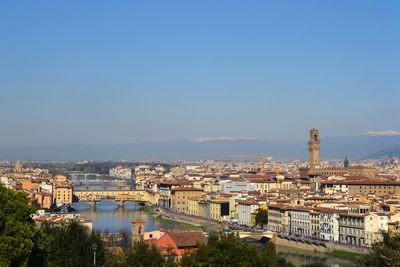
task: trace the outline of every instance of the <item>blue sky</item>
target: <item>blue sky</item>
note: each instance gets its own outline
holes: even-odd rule
[[[187,140],[205,137],[251,137],[282,142],[306,139],[308,128],[316,125],[324,136],[351,135],[369,131],[400,130],[400,1],[341,0],[321,1],[265,1],[207,0],[179,1],[35,1],[0,1],[0,144],[19,144],[38,145],[75,143],[88,144],[123,143],[154,141]]]

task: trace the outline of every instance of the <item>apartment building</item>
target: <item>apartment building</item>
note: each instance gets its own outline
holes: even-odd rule
[[[231,181],[227,181],[221,184],[221,191],[224,193],[238,192],[245,191],[255,191],[256,189],[256,187],[254,183],[251,183],[245,180],[235,180]]]
[[[176,188],[177,187],[192,187],[192,182],[184,179],[180,179],[182,180],[166,181],[161,181],[158,183],[159,203],[160,206],[166,208],[171,208],[171,199],[172,189]]]
[[[260,204],[254,201],[240,201],[237,203],[236,210],[237,218],[239,226],[240,225],[253,226],[252,221],[252,213],[258,210]]]
[[[339,216],[339,242],[346,244],[362,246],[366,245],[365,230],[365,220],[366,214],[341,213]]]
[[[124,179],[131,179],[132,177],[132,169],[128,167],[118,166],[114,168],[112,168],[109,170],[109,174],[110,176],[119,178]]]
[[[67,179],[67,177],[61,175],[57,175],[59,176],[54,177],[53,184],[53,204],[54,202],[57,206],[66,205],[72,205],[73,190],[73,186],[72,182]]]
[[[394,222],[395,223],[400,220],[400,214],[397,214],[385,212],[370,212],[365,218],[365,231],[366,245],[370,246],[377,241],[381,241],[383,237],[381,232],[389,232],[389,225]]]
[[[260,192],[261,194],[265,194],[269,192],[278,188],[278,184],[275,180],[267,178],[250,178],[248,179],[251,183],[255,184],[255,189],[253,190]]]
[[[311,222],[311,213],[310,215],[311,210],[309,208],[302,206],[298,206],[296,207],[290,207],[290,233],[293,235],[312,237]]]
[[[224,220],[227,221],[234,217],[235,208],[234,201],[232,204],[232,201],[228,199],[222,200],[224,199],[215,199],[217,200],[212,200],[209,202],[210,208],[210,218],[215,220],[222,221]]]
[[[319,211],[313,210],[310,211],[311,229],[311,237],[314,238],[319,239],[320,237],[320,215]]]
[[[320,214],[320,236],[319,238],[323,240],[328,241],[338,242],[339,240],[339,218],[338,211],[331,209],[324,209],[320,208],[319,210]]]
[[[363,181],[352,181],[348,183],[348,191],[349,195],[372,195],[380,197],[388,195],[396,195],[400,194],[400,182],[392,181],[369,180],[365,180]]]
[[[197,198],[201,197],[203,190],[198,188],[190,187],[176,187],[172,189],[171,194],[171,207],[174,211],[183,213],[187,213],[188,209],[188,200],[193,198]]]
[[[272,230],[272,231],[284,233],[289,233],[290,229],[289,226],[290,222],[290,216],[289,218],[290,211],[288,206],[280,204],[271,204],[269,205],[268,206],[268,228]]]

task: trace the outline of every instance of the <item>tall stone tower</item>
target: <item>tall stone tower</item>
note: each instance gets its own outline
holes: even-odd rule
[[[141,221],[132,221],[131,224],[132,235],[131,233],[132,241],[132,246],[134,242],[139,240],[143,238],[144,234],[144,228],[145,222]]]
[[[20,162],[18,160],[15,166],[15,172],[18,173],[22,172],[22,166]]]
[[[310,162],[310,168],[313,169],[317,166],[319,165],[319,157],[320,147],[319,134],[319,130],[318,130],[314,128],[310,130],[310,139],[308,143],[309,152]]]

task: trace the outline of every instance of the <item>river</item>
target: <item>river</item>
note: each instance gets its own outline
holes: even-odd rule
[[[299,267],[304,264],[309,264],[317,261],[322,263],[329,267],[356,267],[357,265],[349,260],[336,257],[327,254],[310,251],[295,249],[291,247],[277,246],[276,249],[279,257],[285,259],[297,267]]]
[[[175,229],[178,230],[193,230],[193,226],[180,223],[178,223],[160,218],[155,218],[142,211],[142,206],[135,202],[126,202],[124,206],[119,207],[116,202],[111,201],[109,202],[99,202],[95,206],[85,202],[78,202],[73,204],[73,206],[80,214],[88,219],[92,220],[94,230],[104,232],[131,232],[131,221],[136,220],[141,220],[146,222],[145,227],[145,231],[150,231],[162,229],[169,230]],[[348,260],[335,257],[322,253],[318,253],[280,246],[277,246],[277,252],[279,257],[284,258],[296,266],[299,267],[303,264],[320,261],[327,265],[329,267],[355,267],[355,264]],[[260,245],[258,241],[256,245]]]
[[[95,206],[90,203],[84,202],[79,202],[73,203],[73,208],[77,210],[83,216],[88,219],[92,220],[94,230],[102,232],[131,232],[131,221],[138,220],[146,222],[145,227],[145,231],[150,231],[162,229],[169,230],[188,230],[193,229],[193,226],[174,222],[160,218],[155,218],[142,211],[142,206],[135,202],[125,202],[124,206],[119,207],[116,202],[111,201],[109,202],[99,202]]]

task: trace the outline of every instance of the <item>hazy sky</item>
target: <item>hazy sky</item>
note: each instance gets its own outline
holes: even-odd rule
[[[282,142],[305,139],[309,128],[316,124],[322,135],[350,135],[369,131],[400,130],[400,1],[365,0],[265,1],[240,0],[124,1],[94,0],[44,1],[34,0],[28,1],[2,0],[0,6],[0,144],[26,144],[33,145],[78,143],[85,144],[124,143],[150,141],[185,140],[206,137],[251,137]]]

